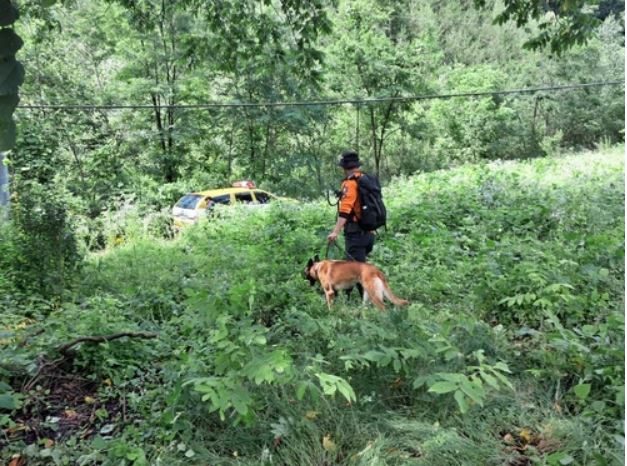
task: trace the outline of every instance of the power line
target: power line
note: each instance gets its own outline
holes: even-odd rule
[[[329,106],[374,104],[386,102],[403,102],[458,98],[468,98],[505,95],[534,93],[544,91],[556,91],[573,90],[586,88],[619,85],[624,85],[624,81],[610,81],[572,84],[505,90],[427,95],[400,96],[394,97],[354,98],[285,102],[213,102],[194,104],[161,105],[160,109],[201,109],[224,108],[262,108],[317,106]],[[59,110],[110,110],[133,109],[154,109],[154,105],[148,104],[114,104],[108,105],[74,104],[28,104],[24,105],[18,105],[17,109],[32,110],[42,109]]]

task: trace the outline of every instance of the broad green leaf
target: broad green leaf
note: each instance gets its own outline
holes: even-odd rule
[[[493,365],[494,368],[507,373],[511,373],[510,369],[508,367],[504,362],[500,361],[496,363]]]
[[[249,411],[249,409],[252,402],[252,399],[247,389],[240,385],[235,387],[231,394],[231,402],[234,408],[240,416],[245,416]]]
[[[456,390],[454,394],[454,397],[460,409],[461,414],[462,413],[466,413],[468,409],[468,404],[466,398],[464,394],[461,390]]]
[[[395,372],[399,372],[402,367],[402,364],[400,360],[396,358],[393,361],[393,368]]]
[[[411,348],[413,349],[404,349],[400,351],[400,355],[401,354],[403,358],[408,359],[412,358],[416,358],[424,354],[424,353],[421,349],[415,348]]]
[[[317,373],[316,376],[318,377],[323,393],[330,396],[334,395],[337,389],[336,383],[336,377],[330,374],[321,373]]]
[[[464,374],[452,373],[439,373],[437,374],[441,379],[452,382],[461,383],[466,380],[467,380],[467,378]]]
[[[570,464],[575,460],[571,456],[564,452],[558,451],[547,456],[547,463],[550,465],[563,465],[565,466]]]
[[[590,392],[591,388],[591,384],[579,384],[575,386],[574,385],[573,390],[574,392],[579,399],[584,400],[587,398]]]
[[[510,381],[501,372],[494,370],[492,370],[492,374],[501,382],[506,386],[509,388],[513,387]],[[531,369],[527,371],[533,374],[533,375],[537,377],[542,375],[542,371],[538,372],[537,370]]]
[[[344,397],[347,401],[356,401],[356,395],[353,389],[344,379],[341,379],[337,381],[337,386],[338,390]]]
[[[417,389],[424,385],[427,382],[428,378],[429,377],[424,376],[420,376],[413,380],[412,387],[415,389]]]
[[[296,396],[298,400],[303,400],[304,397],[307,389],[309,386],[309,382],[299,382],[296,388]]]
[[[483,407],[483,390],[477,385],[469,381],[464,381],[461,385],[461,390],[470,398],[476,403]]]
[[[537,307],[541,307],[546,308],[550,306],[551,304],[551,302],[545,298],[541,298],[534,301],[533,305]]]
[[[0,395],[0,409],[11,410],[16,409],[17,405],[16,401],[13,396],[9,393],[5,393]]]
[[[269,383],[273,382],[275,378],[274,373],[271,367],[267,365],[263,364],[258,364],[253,361],[250,366],[254,368],[254,371],[249,375],[254,379],[255,384],[259,385],[264,382]]]
[[[107,444],[107,443],[103,437],[99,435],[96,435],[92,441],[90,446],[94,449],[97,450],[102,450],[106,448]]]
[[[500,388],[499,387],[497,379],[493,376],[485,372],[481,372],[480,375],[485,382],[492,387],[496,389]]]
[[[186,381],[181,385],[186,386],[192,384],[193,384],[196,390],[198,386],[205,385],[215,386],[219,384],[219,379],[215,377],[205,377],[203,378],[199,378],[191,379]]]
[[[458,384],[453,382],[445,381],[441,381],[435,383],[431,385],[428,391],[439,394],[447,393],[455,390],[458,388]]]

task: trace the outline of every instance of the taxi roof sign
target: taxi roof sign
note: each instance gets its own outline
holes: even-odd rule
[[[241,181],[236,181],[232,183],[232,187],[238,187],[243,188],[254,189],[255,187],[255,183],[249,180],[243,180]]]

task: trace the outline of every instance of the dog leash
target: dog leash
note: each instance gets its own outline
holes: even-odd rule
[[[328,259],[329,249],[331,244],[332,244],[343,254],[349,259],[353,261],[357,260],[351,255],[347,252],[334,241],[335,242],[331,243],[327,242],[326,248],[325,251],[325,259]]]

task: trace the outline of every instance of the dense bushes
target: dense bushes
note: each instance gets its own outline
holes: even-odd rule
[[[5,279],[9,278],[13,285],[20,291],[49,298],[61,296],[65,289],[69,287],[82,258],[71,217],[67,200],[68,194],[61,190],[34,182],[20,185],[20,196],[14,196],[11,215],[11,227],[4,225],[1,233],[2,258],[0,264],[6,272]]]

